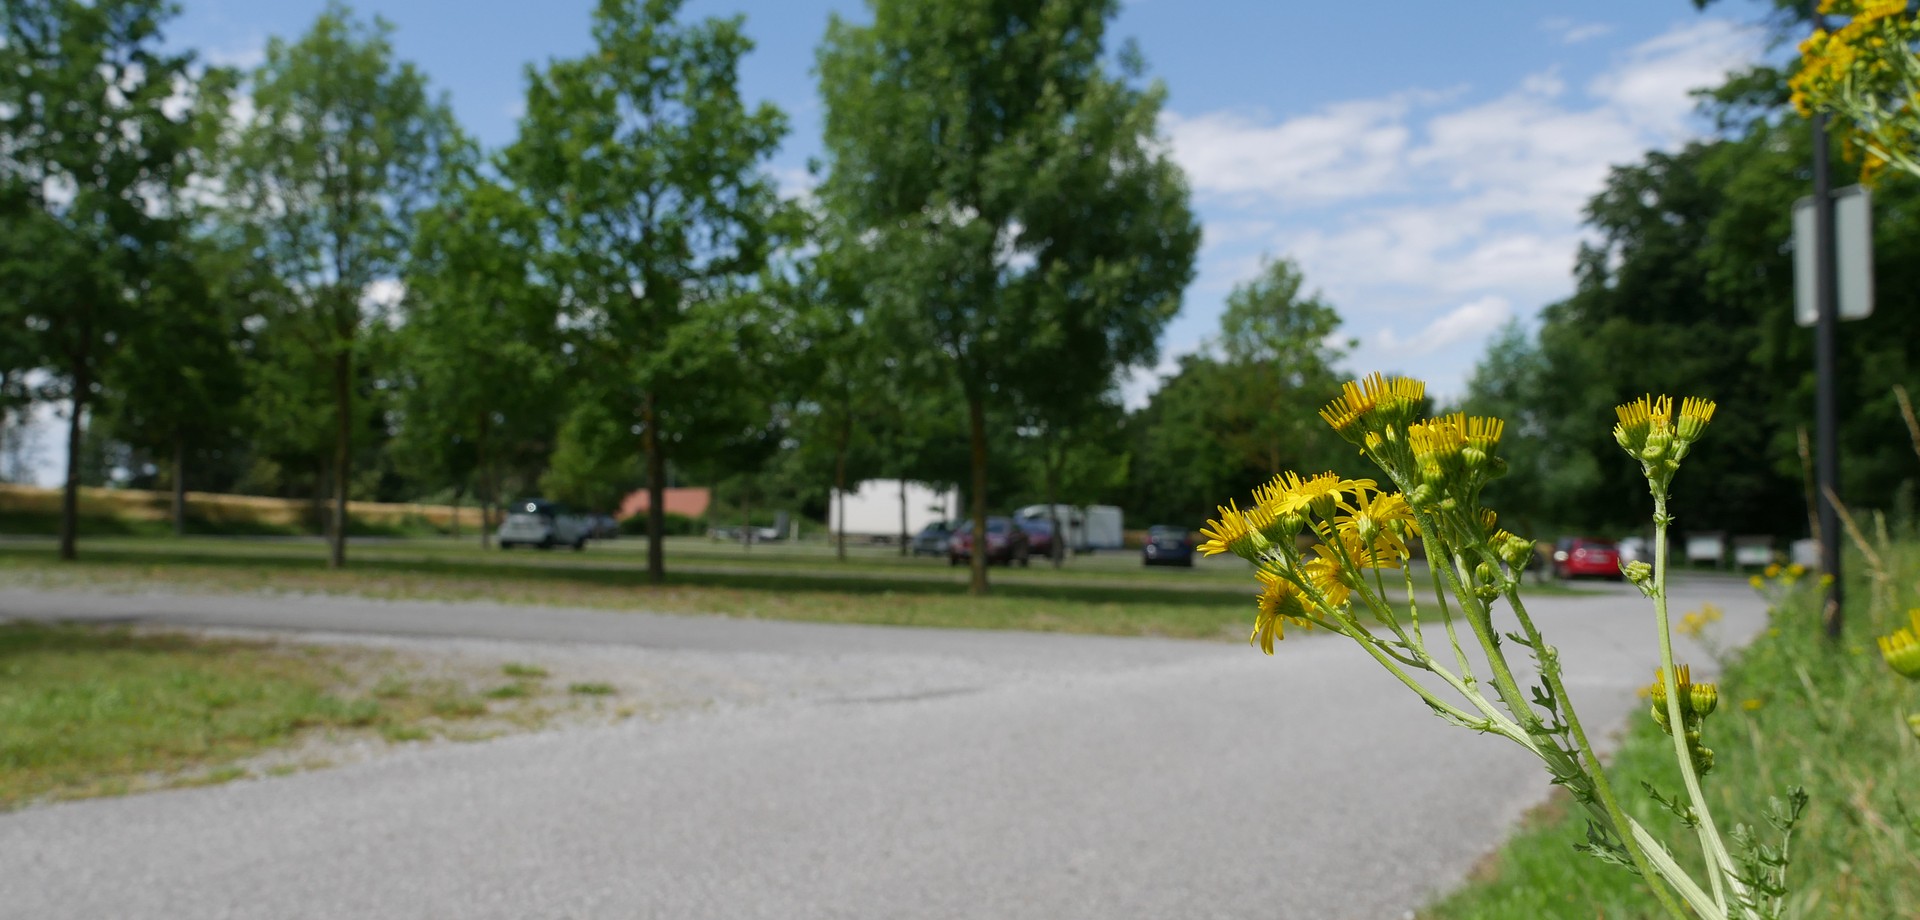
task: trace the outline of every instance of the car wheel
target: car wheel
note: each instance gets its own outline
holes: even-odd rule
[[[1018,565],[1023,568],[1029,568],[1031,555],[1023,554],[1018,557]]]
[[[960,565],[960,559],[958,556],[950,555],[949,558],[950,567],[956,567]]]
[[[572,545],[572,549],[577,552],[583,551],[586,546],[587,541],[584,537],[576,540]]]
[[[1193,568],[1195,564],[1194,560],[1190,556],[1181,563],[1182,567]]]

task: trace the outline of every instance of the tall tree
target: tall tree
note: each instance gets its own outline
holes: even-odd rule
[[[830,174],[822,193],[829,206],[870,239],[876,256],[869,298],[884,335],[940,356],[966,404],[971,452],[971,515],[976,533],[986,530],[990,409],[1012,409],[1021,390],[1105,391],[1120,368],[1148,361],[1191,273],[1198,237],[1184,180],[1155,130],[1164,90],[1141,83],[1143,64],[1131,48],[1122,52],[1117,75],[1105,65],[1105,30],[1118,9],[1117,0],[870,0],[874,21],[863,26],[834,17],[818,57]],[[988,590],[984,554],[974,554],[971,590]]]
[[[1217,411],[1233,420],[1221,428],[1229,444],[1252,466],[1269,476],[1287,468],[1309,467],[1331,442],[1315,411],[1338,386],[1336,367],[1346,349],[1334,340],[1342,321],[1337,311],[1316,293],[1306,293],[1304,276],[1294,262],[1284,259],[1267,259],[1257,277],[1236,286],[1229,295],[1221,321],[1220,347],[1228,368],[1229,395],[1216,404]]]
[[[60,381],[69,402],[68,458],[60,528],[60,558],[75,559],[82,429],[115,343],[139,327],[141,301],[184,229],[177,206],[193,138],[198,85],[190,54],[163,51],[161,27],[175,9],[163,0],[4,0],[0,5],[0,215],[8,230],[0,236],[0,272],[20,325],[38,341],[37,356]]]
[[[255,234],[255,254],[278,275],[285,297],[274,320],[320,360],[331,391],[333,436],[330,565],[338,568],[346,562],[347,502],[352,490],[357,344],[379,303],[371,296],[379,284],[394,285],[403,274],[412,218],[437,190],[446,159],[463,151],[448,104],[430,95],[425,77],[413,65],[395,60],[390,39],[392,27],[383,20],[359,21],[348,7],[336,1],[298,41],[271,40],[264,63],[250,76],[254,115],[238,127],[227,173],[227,194]]]
[[[230,441],[245,399],[245,381],[239,345],[246,337],[241,314],[247,273],[234,264],[235,253],[221,250],[216,239],[198,239],[173,248],[140,304],[141,321],[118,341],[116,359],[102,376],[109,391],[105,414],[108,432],[116,439],[164,460],[169,468],[173,495],[171,515],[175,535],[184,534],[189,456],[196,451],[221,446]]]
[[[544,241],[537,213],[514,191],[464,165],[454,170],[438,202],[418,217],[404,303],[405,321],[402,330],[404,420],[397,445],[416,470],[460,492],[472,478],[481,504],[481,546],[490,544],[493,515],[505,497],[500,494],[503,470],[532,441],[543,449],[553,443],[553,432],[570,391],[563,386],[556,292],[539,277],[536,261]]]
[[[664,492],[668,459],[694,461],[723,448],[724,436],[755,427],[752,416],[765,412],[740,385],[760,362],[776,357],[762,331],[761,300],[746,296],[745,285],[764,264],[781,205],[763,165],[785,132],[785,117],[768,103],[749,109],[736,87],[739,61],[752,48],[738,17],[687,24],[675,20],[683,0],[601,0],[593,16],[594,51],[530,73],[526,110],[519,137],[506,153],[507,171],[524,187],[539,212],[549,242],[547,266],[579,342],[581,372],[594,378],[592,390],[614,403],[616,419],[637,433],[648,466],[648,575],[655,584],[664,581]]]

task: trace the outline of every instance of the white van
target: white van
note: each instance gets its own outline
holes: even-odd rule
[[[583,550],[590,535],[590,521],[587,517],[573,514],[563,505],[540,499],[528,499],[508,504],[507,513],[497,533],[502,550],[524,545],[550,549],[560,546],[569,546],[577,551]]]

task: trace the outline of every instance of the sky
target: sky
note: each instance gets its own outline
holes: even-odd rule
[[[1131,374],[1123,388],[1130,405],[1141,404],[1178,357],[1208,347],[1229,291],[1257,275],[1265,258],[1289,257],[1346,322],[1340,334],[1359,341],[1345,364],[1354,372],[1381,370],[1421,376],[1442,399],[1459,395],[1490,334],[1511,318],[1531,321],[1540,308],[1571,293],[1571,266],[1583,232],[1580,212],[1614,165],[1635,162],[1649,149],[1672,149],[1708,131],[1688,94],[1767,54],[1761,4],[1746,0],[1718,3],[1703,15],[1685,0],[1579,3],[1538,0],[1309,4],[1230,0],[1126,0],[1109,36],[1134,40],[1168,93],[1161,129],[1190,183],[1204,235],[1195,278],[1162,338],[1160,363]],[[418,65],[448,97],[465,129],[491,148],[508,143],[517,129],[528,66],[587,51],[592,0],[360,0],[354,11],[391,21],[397,55]],[[864,19],[863,0],[690,0],[683,16],[742,15],[756,48],[741,65],[745,98],[772,102],[788,114],[792,130],[769,168],[793,194],[808,187],[807,162],[820,151],[821,112],[811,66],[830,15]],[[316,18],[326,0],[181,0],[182,14],[166,29],[170,44],[195,48],[211,63],[257,66],[271,36],[296,36]]]

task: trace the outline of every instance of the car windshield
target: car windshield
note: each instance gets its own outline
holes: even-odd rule
[[[1021,519],[1019,526],[1029,534],[1042,535],[1050,535],[1053,529],[1051,522],[1043,518]]]
[[[1149,529],[1148,536],[1152,540],[1175,539],[1183,539],[1186,535],[1186,529],[1170,525],[1155,525]]]
[[[1008,520],[1003,518],[993,518],[988,520],[987,525],[987,532],[991,534],[1005,534],[1010,528],[1012,523]]]

